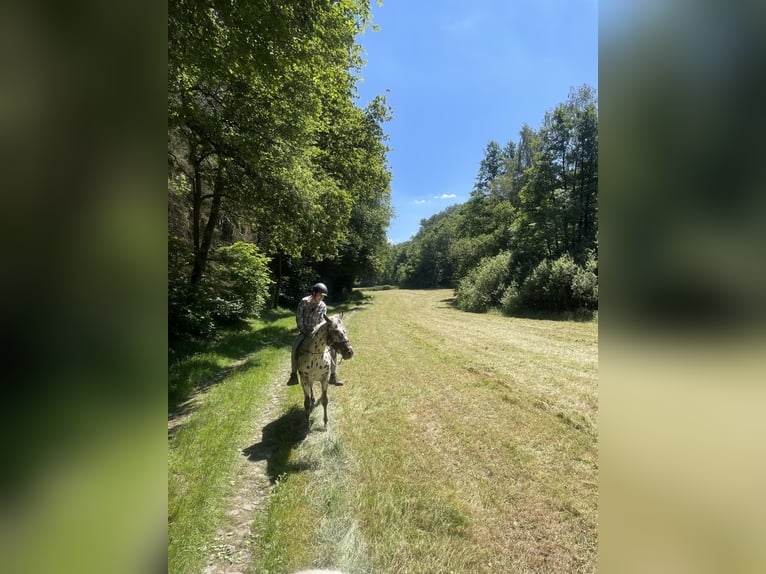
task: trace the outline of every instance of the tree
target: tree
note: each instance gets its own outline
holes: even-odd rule
[[[486,145],[484,158],[481,161],[475,184],[472,193],[472,197],[483,197],[490,193],[491,184],[497,177],[505,172],[506,165],[503,151],[500,146],[496,141],[492,140]]]
[[[230,218],[249,224],[268,250],[316,256],[333,252],[343,237],[352,206],[351,192],[323,168],[318,141],[332,118],[332,111],[351,98],[355,79],[353,72],[362,65],[354,35],[365,28],[369,20],[368,2],[323,0],[307,3],[298,0],[234,2],[219,0],[173,1],[169,3],[168,32],[169,38],[168,63],[169,154],[171,170],[182,173],[189,179],[193,257],[189,282],[198,283],[205,271],[215,234],[226,210]]]
[[[259,252],[270,258],[269,271],[276,278],[272,304],[283,290],[282,271],[290,273],[290,288],[301,289],[301,284],[316,274],[317,261],[332,261],[355,274],[377,269],[377,255],[385,244],[385,229],[390,218],[390,178],[381,123],[390,116],[385,104],[376,99],[365,111],[355,106],[355,87],[363,62],[355,37],[369,26],[369,0],[280,0],[171,0],[168,7],[168,161],[169,233],[173,242],[186,243],[188,248],[174,248],[174,291],[177,301],[190,307],[206,296],[210,283],[227,276],[220,266],[231,264],[220,258],[214,271],[211,267],[212,255],[217,248],[242,240],[256,245]],[[187,287],[177,285],[183,271],[187,273]]]
[[[419,233],[399,251],[396,274],[402,286],[417,287],[458,286],[460,306],[474,310],[498,305],[507,310],[522,310],[525,306],[560,310],[572,306],[597,308],[597,270],[598,118],[595,91],[586,85],[570,91],[568,100],[546,113],[541,127],[537,132],[525,124],[520,130],[518,144],[510,142],[502,149],[495,140],[488,143],[469,200],[422,221]]]
[[[350,191],[354,200],[344,237],[340,243],[337,253],[319,262],[316,267],[319,275],[339,294],[350,292],[357,280],[363,277],[371,278],[383,272],[386,257],[385,252],[387,243],[386,232],[392,213],[390,202],[390,173],[388,169],[386,156],[388,149],[384,142],[387,138],[383,131],[382,124],[391,118],[391,110],[386,104],[385,97],[376,97],[362,110],[352,106],[334,123],[327,147],[332,146],[333,153],[328,155],[326,169],[339,177]]]

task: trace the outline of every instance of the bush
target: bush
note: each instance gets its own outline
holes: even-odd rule
[[[510,252],[504,252],[492,258],[485,258],[464,277],[460,281],[456,290],[456,302],[459,308],[471,312],[486,312],[491,308],[500,306],[501,300],[507,288],[510,278],[510,270],[511,256]]]
[[[209,336],[215,329],[214,321],[209,311],[200,302],[205,301],[205,297],[201,295],[199,289],[194,289],[189,283],[189,275],[191,267],[192,253],[189,244],[177,237],[170,237],[168,241],[168,336],[171,343],[180,339],[199,336],[204,337]]]
[[[584,268],[578,267],[577,272],[572,280],[572,285],[573,297],[577,306],[584,309],[593,310],[598,309],[598,288],[597,261],[591,253]]]
[[[255,245],[241,242],[214,250],[206,273],[197,285],[190,285],[189,278],[192,255],[189,245],[177,238],[170,238],[168,252],[168,315],[170,344],[189,338],[207,338],[213,336],[220,326],[260,314],[266,305],[271,281],[268,270],[268,258],[260,253]]]
[[[516,297],[509,296],[508,305],[516,309],[522,308],[537,311],[550,311],[557,312],[584,309],[597,309],[598,295],[597,277],[595,273],[595,259],[591,256],[585,268],[578,266],[569,254],[565,254],[552,262],[545,260],[538,264],[532,272],[524,281]]]
[[[218,248],[213,254],[205,284],[208,289],[211,314],[217,323],[225,323],[259,315],[266,305],[270,287],[273,282],[269,276],[268,264],[270,259],[259,252],[253,243],[237,242],[231,245]]]
[[[471,237],[460,237],[450,244],[449,249],[449,255],[454,267],[453,280],[457,283],[479,265],[482,259],[492,256],[497,250],[494,237],[490,234]]]
[[[512,281],[510,285],[506,289],[501,297],[500,304],[500,308],[503,313],[507,315],[513,314],[522,310],[522,303],[520,296],[518,285],[515,281]]]

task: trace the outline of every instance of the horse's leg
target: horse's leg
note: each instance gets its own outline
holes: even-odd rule
[[[324,417],[323,419],[324,423],[325,428],[328,422],[327,408],[328,402],[328,396],[327,392],[328,388],[329,374],[323,374],[321,382],[322,391],[321,402],[323,407]]]
[[[307,424],[309,424],[310,414],[313,409],[315,401],[313,395],[313,384],[309,382],[305,384],[303,381],[308,379],[308,375],[301,375],[301,382],[304,394],[304,407],[306,416]]]

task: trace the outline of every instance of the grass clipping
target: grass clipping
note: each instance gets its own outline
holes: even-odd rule
[[[338,369],[347,385],[331,389],[327,430],[318,423],[290,453],[290,464],[278,483],[261,536],[262,560],[253,571],[288,572],[313,567],[338,569],[348,574],[374,572],[422,573],[441,572],[595,572],[597,568],[597,324],[584,322],[544,321],[462,313],[451,304],[452,291],[377,291],[372,301],[358,307],[346,321],[356,356]],[[292,390],[297,404],[303,399],[299,391]],[[312,416],[319,421],[321,408]]]

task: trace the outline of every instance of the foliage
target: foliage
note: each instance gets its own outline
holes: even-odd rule
[[[222,246],[215,251],[211,261],[209,273],[197,284],[188,283],[188,274],[191,267],[191,254],[187,244],[173,237],[169,243],[169,266],[168,289],[169,317],[169,338],[172,346],[180,339],[191,337],[210,337],[223,325],[251,317],[258,317],[268,302],[268,290],[271,284],[268,272],[269,259],[259,252],[255,245],[243,242],[237,242],[229,246]]]
[[[421,220],[421,229],[412,241],[406,243],[400,252],[396,281],[403,287],[417,288],[432,287],[448,287],[452,285],[454,273],[454,261],[450,255],[450,246],[457,233],[459,223],[461,219],[461,206],[452,206],[426,220]],[[402,267],[403,262],[407,267]]]
[[[191,267],[192,251],[188,243],[176,237],[170,237],[168,243],[168,335],[171,348],[184,339],[192,337],[209,337],[215,332],[215,323],[210,312],[203,303],[207,299],[202,295],[200,286],[190,284],[188,277]]]
[[[511,252],[504,252],[494,257],[484,259],[461,280],[456,290],[456,302],[459,308],[473,312],[485,312],[494,307],[498,306],[507,286],[510,274]]]
[[[598,293],[594,259],[590,259],[587,269],[576,264],[570,255],[566,254],[551,262],[547,259],[540,262],[515,294],[513,289],[503,296],[503,311],[511,311],[522,308],[537,311],[550,311],[557,312],[580,309],[592,309],[596,308]]]
[[[272,282],[268,274],[269,259],[259,252],[257,247],[251,243],[237,242],[231,245],[219,248],[216,252],[208,279],[213,303],[213,317],[218,322],[229,322],[259,316],[266,305],[268,297],[268,290]]]
[[[490,257],[497,252],[497,244],[495,234],[484,234],[473,236],[468,236],[460,237],[451,243],[449,249],[449,254],[454,266],[454,273],[453,280],[458,281],[470,273],[470,271],[478,265],[481,260]]]
[[[393,248],[385,278],[403,287],[429,288],[455,286],[461,308],[480,310],[501,306],[506,312],[542,309],[598,309],[597,272],[598,117],[595,91],[586,85],[571,91],[568,100],[547,113],[539,131],[524,125],[520,131],[518,143],[510,142],[503,147],[493,140],[487,145],[470,199],[462,205],[453,206],[421,222],[421,228],[413,239]],[[489,276],[500,277],[500,272],[488,262],[506,252],[514,254],[503,258],[508,264],[500,283],[489,281]],[[499,284],[503,284],[503,293],[497,294]]]
[[[268,266],[273,292],[267,302],[277,305],[282,297],[304,291],[322,273],[341,290],[363,275],[375,275],[382,267],[386,228],[390,219],[390,179],[382,124],[392,116],[384,98],[375,98],[363,109],[356,105],[355,88],[363,63],[355,38],[370,25],[369,0],[303,2],[299,0],[195,1],[172,0],[168,7],[168,167],[169,231],[177,243],[172,275],[171,323],[179,330],[204,335],[212,329],[211,321],[244,316],[262,304],[229,289],[227,283],[247,284],[247,276],[231,277],[236,265],[230,255],[216,250],[239,241],[249,243],[277,263]]]
[[[572,279],[571,285],[575,304],[579,307],[590,310],[596,310],[598,307],[598,283],[597,260],[592,252],[588,258],[584,267],[578,267],[576,274]]]

